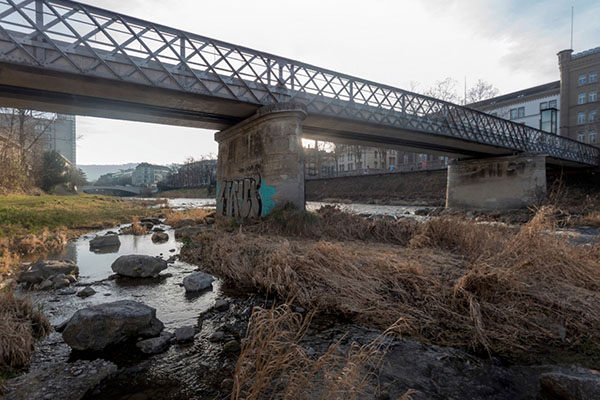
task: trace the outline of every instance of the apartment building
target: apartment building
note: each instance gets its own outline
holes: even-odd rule
[[[533,87],[467,105],[468,107],[482,111],[486,113],[526,125],[527,126],[560,135],[560,117],[559,108],[561,96],[560,90],[561,86],[560,80]]]
[[[598,134],[600,130],[600,103],[598,99],[600,88],[599,76],[600,72],[600,47],[574,54],[572,49],[564,50],[558,53],[558,60],[560,71],[560,86],[561,94],[560,113],[561,129],[562,135],[573,139],[591,144],[599,144]]]
[[[171,169],[165,166],[149,164],[150,163],[140,163],[135,169],[132,174],[132,184],[135,186],[152,186],[166,178],[171,171]]]

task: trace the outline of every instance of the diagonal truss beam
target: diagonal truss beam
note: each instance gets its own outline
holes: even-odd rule
[[[543,152],[554,158],[592,165],[600,165],[600,149],[586,144],[528,127],[455,104],[285,58],[175,29],[70,0],[0,0],[0,63],[19,64],[48,71],[56,71],[205,95],[261,106],[281,102],[295,101],[304,105],[309,113],[460,139],[505,149],[509,152]]]

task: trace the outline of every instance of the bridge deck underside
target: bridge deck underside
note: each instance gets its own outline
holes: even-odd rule
[[[14,107],[31,108],[45,111],[110,118],[211,129],[225,129],[253,115],[259,105],[235,102],[229,100],[186,93],[177,91],[116,82],[109,80],[72,76],[53,72],[40,74],[38,70],[0,63],[0,105]],[[303,124],[303,137],[309,139],[392,148],[399,150],[421,152],[452,157],[480,157],[513,154],[514,150],[433,133],[388,127],[379,124],[310,114]],[[587,165],[549,157],[549,163],[578,167]]]
[[[0,0],[0,104],[6,106],[30,108],[57,112],[215,129],[229,127],[250,116],[261,106],[289,102],[303,104],[309,115],[304,125],[305,136],[341,142],[369,144],[453,156],[485,156],[529,152],[548,155],[550,161],[575,165],[599,165],[600,149],[450,103],[254,50],[166,27],[68,0]]]

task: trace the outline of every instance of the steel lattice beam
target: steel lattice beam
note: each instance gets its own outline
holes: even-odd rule
[[[260,106],[283,102],[296,102],[304,105],[309,113],[464,140],[517,152],[543,153],[557,159],[592,165],[600,165],[600,150],[592,146],[532,128],[451,103],[266,53],[182,31],[68,0],[0,0],[0,62],[117,81],[173,90],[236,101]]]

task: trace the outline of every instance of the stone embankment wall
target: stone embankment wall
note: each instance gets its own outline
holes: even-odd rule
[[[407,204],[444,206],[446,197],[447,169],[431,170],[352,176],[305,180],[306,197],[307,201],[321,201],[333,199],[366,203]]]

